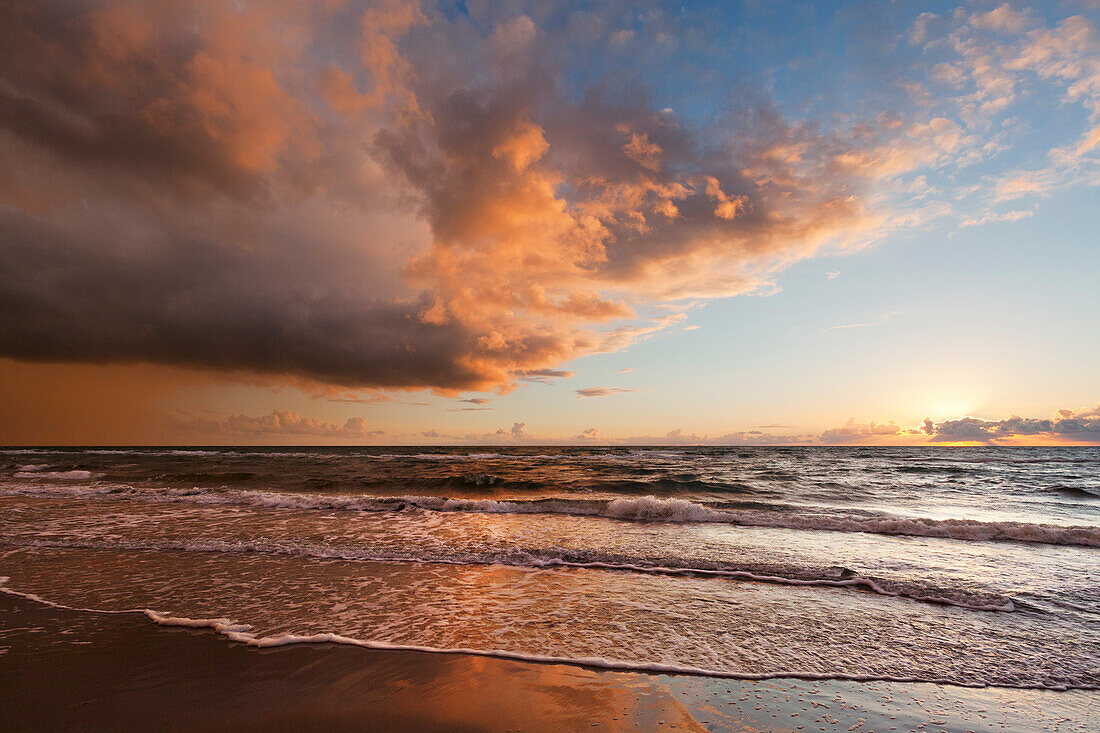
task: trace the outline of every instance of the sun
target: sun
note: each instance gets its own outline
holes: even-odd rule
[[[931,402],[926,407],[927,414],[934,419],[950,419],[962,417],[969,415],[975,406],[974,400],[966,397],[953,395],[945,395]]]

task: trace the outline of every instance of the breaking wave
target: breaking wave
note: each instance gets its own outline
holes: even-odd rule
[[[265,540],[240,541],[204,540],[155,540],[13,539],[0,537],[0,542],[13,546],[118,551],[198,552],[240,554],[265,553],[314,559],[368,562],[461,565],[495,565],[531,569],[571,568],[656,575],[719,578],[786,585],[846,588],[869,591],[887,597],[899,597],[921,602],[954,606],[977,611],[1012,612],[1017,608],[1010,598],[1000,595],[926,586],[865,576],[846,568],[838,567],[823,568],[749,564],[742,565],[677,558],[641,558],[555,548],[476,552],[462,551],[432,552],[423,549],[414,554],[370,548],[296,543]]]
[[[8,577],[0,577],[0,592],[58,609],[91,613],[118,614],[141,614],[157,626],[209,630],[231,641],[257,648],[270,648],[298,644],[338,644],[380,650],[489,657],[536,663],[565,664],[612,670],[660,674],[692,675],[719,678],[753,680],[779,679],[877,681],[908,683],[929,683],[978,688],[991,686],[1026,689],[1074,690],[1097,690],[1096,685],[1086,680],[1057,684],[1032,681],[990,683],[979,678],[947,678],[880,674],[820,673],[793,670],[755,673],[724,669],[713,669],[655,661],[636,661],[596,657],[542,655],[512,650],[442,647],[394,643],[381,640],[362,639],[332,632],[305,634],[286,633],[274,635],[262,635],[252,625],[229,618],[196,618],[150,609],[103,610],[92,608],[76,608],[48,600],[35,594],[18,591],[7,586]]]
[[[36,465],[34,466],[21,466],[19,470],[14,474],[15,478],[53,479],[58,480],[89,480],[99,478],[104,474],[83,470],[51,471],[42,470],[47,466]]]
[[[1007,541],[1090,547],[1100,547],[1100,526],[1069,526],[1011,521],[985,521],[958,518],[940,519],[898,516],[880,512],[843,513],[839,510],[801,508],[744,510],[674,498],[644,497],[625,497],[608,500],[556,498],[499,500],[424,496],[375,496],[270,492],[253,490],[177,489],[153,489],[107,484],[76,486],[52,485],[21,485],[0,487],[0,495],[51,498],[116,498],[163,502],[246,506],[281,509],[378,512],[419,510],[423,511],[504,514],[550,514],[595,517],[634,522],[718,523],[742,526],[939,538],[969,541]]]

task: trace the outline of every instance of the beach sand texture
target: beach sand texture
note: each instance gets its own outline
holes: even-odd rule
[[[0,597],[0,687],[4,692],[0,724],[5,730],[348,730],[567,731],[571,730],[898,731],[1095,731],[1098,712],[1096,694],[1088,691],[973,689],[927,684],[727,680],[699,677],[613,672],[559,664],[537,664],[471,656],[379,651],[324,644],[255,649],[223,639],[209,631],[157,627],[140,614],[106,615],[57,609],[6,594]]]

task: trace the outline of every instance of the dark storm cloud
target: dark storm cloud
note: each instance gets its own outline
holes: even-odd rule
[[[337,291],[311,293],[290,278],[248,282],[265,271],[264,254],[200,242],[170,242],[160,252],[144,252],[136,258],[104,258],[96,245],[103,235],[88,234],[89,249],[75,250],[67,238],[25,218],[0,212],[0,240],[5,252],[5,267],[0,273],[0,352],[15,358],[91,362],[148,360],[232,370],[241,369],[274,374],[295,374],[334,384],[460,388],[478,380],[477,373],[459,363],[474,337],[453,324],[446,327],[424,323],[418,316],[426,302],[367,301],[353,293]]]
[[[745,92],[710,125],[691,124],[632,86],[598,80],[582,90],[568,87],[566,49],[582,44],[588,54],[605,54],[619,16],[592,10],[586,22],[554,23],[546,9],[485,8],[475,20],[396,0],[348,2],[23,2],[0,7],[0,356],[39,361],[160,363],[260,373],[355,387],[506,390],[514,381],[569,376],[555,366],[585,353],[619,349],[674,322],[678,315],[637,323],[637,309],[670,298],[727,296],[751,290],[783,263],[812,255],[832,237],[853,237],[876,226],[860,196],[881,170],[873,151],[883,133],[870,124],[830,133],[785,119],[768,100]]]
[[[969,416],[936,423],[926,419],[922,426],[922,432],[929,436],[932,442],[975,442],[992,443],[1039,436],[1069,441],[1100,441],[1100,405],[1092,409],[1075,410],[1061,409],[1055,418],[1026,418],[1015,416],[1000,420],[986,420]]]

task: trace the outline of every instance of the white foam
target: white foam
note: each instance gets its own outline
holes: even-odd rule
[[[75,607],[62,604],[44,598],[36,594],[18,591],[7,587],[10,577],[6,576],[0,576],[0,592],[11,596],[18,597],[37,603],[62,610],[75,611],[102,614],[129,614],[143,612],[144,609],[109,610]]]
[[[511,650],[455,647],[440,647],[395,643],[382,640],[360,639],[330,632],[310,634],[285,634],[262,636],[253,631],[253,626],[225,618],[192,618],[150,609],[109,610],[71,607],[44,599],[37,595],[6,588],[9,578],[0,576],[0,592],[59,609],[102,614],[142,614],[157,626],[208,629],[232,641],[256,648],[272,648],[300,644],[338,644],[376,650],[486,657],[533,663],[558,664],[651,674],[673,674],[756,681],[775,679],[795,679],[815,681],[838,680],[864,682],[928,683],[973,688],[996,687],[1018,689],[1042,689],[1063,691],[1072,689],[1089,690],[1100,689],[1100,685],[1079,684],[1047,685],[1036,682],[1003,682],[992,684],[983,681],[907,676],[787,671],[752,673],[655,662],[642,662],[596,657],[542,655]]]
[[[379,454],[377,458],[396,459],[408,459],[438,461],[470,461],[512,458],[517,457],[498,453],[417,453],[413,454]],[[539,458],[544,458],[544,456],[532,456]],[[546,458],[554,458],[553,455]]]
[[[606,515],[615,519],[639,521],[701,522],[726,521],[730,518],[726,512],[710,508],[704,505],[681,499],[672,498],[662,499],[651,496],[632,498],[618,498],[610,501],[606,507]]]
[[[645,450],[632,450],[629,455],[633,457],[655,458],[662,459],[683,459],[686,454],[682,451],[651,449]]]
[[[796,586],[811,586],[865,589],[880,595],[979,611],[1010,612],[1016,610],[1013,601],[1005,597],[959,591],[938,590],[934,593],[919,587],[900,586],[887,581],[856,575],[842,578],[826,577],[826,572],[797,568],[746,569],[729,566],[701,567],[686,565],[654,564],[631,558],[577,559],[574,553],[553,548],[535,551],[512,550],[503,552],[453,552],[442,554],[389,553],[342,547],[263,541],[228,542],[219,540],[149,541],[145,540],[39,539],[15,540],[5,538],[6,543],[20,546],[118,551],[165,551],[246,554],[264,553],[311,558],[366,562],[459,565],[489,565],[533,569],[571,568],[672,576],[710,577]]]
[[[976,541],[1006,541],[1100,547],[1100,526],[1070,526],[1007,521],[990,521],[893,516],[888,514],[849,516],[812,511],[730,510],[676,498],[626,497],[606,501],[600,500],[555,498],[531,500],[504,500],[453,498],[433,496],[379,496],[288,493],[251,490],[179,489],[140,489],[120,485],[76,486],[19,485],[0,487],[0,495],[51,498],[116,498],[218,505],[238,505],[282,509],[368,511],[399,511],[415,509],[439,512],[457,512],[503,514],[554,514],[597,517],[626,521],[684,523],[720,523],[743,526],[822,531],[852,532]],[[49,477],[48,473],[29,473],[26,478]]]
[[[41,470],[44,466],[38,466],[25,471],[23,466],[13,475],[17,478],[51,479],[68,480],[87,480],[95,478],[100,478],[104,474],[83,470],[53,471],[47,471]]]
[[[158,625],[191,628],[208,628],[235,641],[249,641],[256,638],[251,632],[251,625],[238,623],[230,619],[223,618],[213,619],[195,619],[174,616],[149,609],[143,609],[143,613],[151,620]]]

